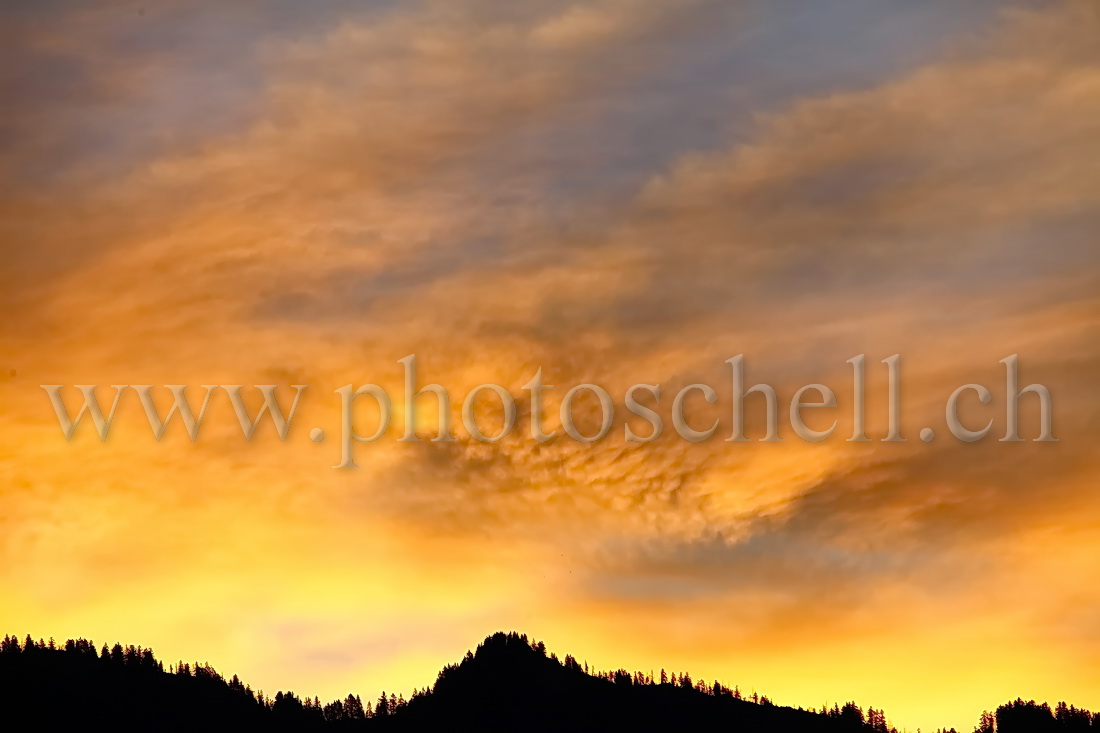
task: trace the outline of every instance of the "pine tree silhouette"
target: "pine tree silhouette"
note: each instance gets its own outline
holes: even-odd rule
[[[646,731],[727,729],[759,732],[850,733],[895,733],[883,711],[849,702],[815,711],[783,707],[754,692],[750,701],[720,682],[694,681],[689,672],[655,675],[621,669],[599,673],[566,654],[563,661],[523,634],[499,632],[489,637],[458,663],[442,668],[433,687],[415,692],[410,698],[382,691],[373,707],[354,694],[329,703],[282,690],[269,699],[234,676],[227,681],[210,664],[180,662],[167,669],[149,648],[117,645],[97,647],[91,640],[71,639],[63,643],[5,636],[0,642],[0,709],[4,709],[5,730],[70,730],[90,728],[114,731],[254,730],[259,731],[368,730],[405,731],[586,731],[627,730]],[[1100,716],[1060,701],[1056,706],[1017,699],[981,716],[974,733],[1100,733]],[[954,728],[942,728],[940,733],[956,733]]]

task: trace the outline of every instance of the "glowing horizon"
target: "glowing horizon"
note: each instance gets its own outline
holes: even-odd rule
[[[214,3],[13,5],[0,11],[1,99],[0,446],[0,633],[142,644],[167,662],[202,660],[271,694],[279,688],[326,699],[419,689],[492,631],[517,630],[601,669],[682,670],[805,708],[849,700],[882,709],[899,729],[973,726],[981,712],[1020,696],[1100,709],[1099,461],[1097,457],[1100,300],[1100,10],[1088,0],[933,2],[893,9],[867,0],[816,2],[587,0],[576,3],[331,2],[318,9],[278,0],[243,11]],[[498,443],[387,440],[355,445],[358,470],[336,470],[340,386],[376,383],[390,391],[400,426],[403,356],[418,355],[417,382],[451,389],[457,430],[462,397],[476,384],[497,383],[516,396],[541,368],[554,428],[563,392],[581,382],[606,386],[621,416],[606,440],[532,442],[520,401],[518,434]],[[287,406],[295,383],[310,386],[284,443],[266,423],[246,442],[224,392],[215,396],[200,439],[191,443],[176,416],[158,443],[130,392],[106,442],[83,422],[67,443],[42,385],[60,385],[73,414],[79,385],[142,385],[187,384],[196,408],[204,385],[277,385]],[[623,395],[636,383],[662,384],[662,410],[687,384],[713,385],[718,404],[691,395],[692,426],[724,421],[711,440],[625,441]],[[750,443],[729,442],[730,357],[745,354],[747,381],[776,388],[783,442],[764,442],[761,397],[745,402]],[[1020,382],[1050,388],[1056,443],[1040,443],[1035,395],[1020,398],[1021,443],[1004,442],[1006,356],[1019,354]],[[816,430],[839,418],[836,435],[817,444],[794,438],[785,411],[797,388],[815,382],[834,388],[839,407],[805,414]],[[946,397],[969,382],[989,387],[991,403],[961,397],[966,426],[994,428],[974,444],[951,439],[943,420]],[[901,354],[905,443],[886,442],[886,357]],[[851,442],[852,356],[866,354],[868,442]],[[599,403],[583,394],[575,412],[590,434]],[[486,393],[477,413],[493,428],[498,404]],[[430,432],[436,406],[429,396],[415,408]]]

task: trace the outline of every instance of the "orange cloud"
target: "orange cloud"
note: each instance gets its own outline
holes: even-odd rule
[[[1005,697],[1043,695],[1097,707],[1087,653],[1096,649],[1095,593],[1081,586],[1097,547],[1092,379],[1098,360],[1095,242],[1100,134],[1095,7],[1083,2],[1008,14],[940,58],[873,84],[788,98],[715,146],[669,153],[656,169],[622,175],[616,194],[594,199],[577,182],[616,164],[613,105],[628,97],[644,116],[648,84],[740,15],[711,2],[666,6],[606,0],[569,6],[429,3],[348,19],[321,32],[249,48],[258,78],[236,123],[97,159],[91,152],[38,181],[25,172],[57,156],[56,139],[124,126],[102,110],[149,111],[151,88],[174,79],[171,54],[153,71],[94,66],[96,83],[47,101],[32,94],[0,134],[28,141],[28,152],[4,155],[3,275],[0,364],[18,373],[2,382],[0,551],[7,594],[0,611],[13,632],[151,643],[163,657],[200,656],[263,687],[329,695],[422,684],[487,630],[517,627],[603,666],[679,666],[806,706],[854,696],[911,726],[959,725]],[[459,399],[477,383],[499,382],[520,398],[520,432],[499,444],[384,441],[358,447],[359,471],[332,471],[336,446],[305,439],[315,424],[336,435],[337,386],[375,382],[400,395],[402,356],[418,354],[421,384],[441,382]],[[195,445],[175,426],[156,444],[131,399],[109,442],[84,432],[65,444],[39,384],[310,384],[309,397],[285,445],[268,433],[245,445],[223,398]],[[555,389],[545,410],[553,418],[566,387],[589,381],[608,388],[622,417],[628,386],[660,382],[664,414],[676,389],[700,381],[716,387],[719,407],[699,406],[698,421],[723,420],[715,439],[690,445],[671,436],[643,447],[624,442],[620,417],[610,439],[590,446],[560,439],[538,447],[527,437],[523,385],[540,366]],[[824,382],[838,391],[838,435],[823,443],[728,443],[729,357],[745,353],[750,382],[772,383],[784,404],[802,383]],[[958,385],[981,381],[996,395],[966,417],[1003,431],[1003,356],[1018,352],[1025,380],[1044,382],[1055,396],[1057,444],[953,443],[944,428],[944,400]],[[902,353],[907,444],[847,443],[852,355],[868,354],[870,433],[884,433],[885,356]],[[66,25],[7,53],[88,58]],[[748,403],[750,434],[761,434],[760,404]],[[715,115],[744,113],[715,93]],[[921,426],[936,428],[934,444],[916,439]],[[1037,410],[1021,401],[1029,432]]]

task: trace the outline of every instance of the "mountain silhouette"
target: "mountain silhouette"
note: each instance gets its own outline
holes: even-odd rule
[[[709,729],[819,731],[865,730],[845,727],[842,720],[803,711],[738,699],[732,691],[711,687],[706,693],[687,678],[676,684],[654,684],[622,669],[607,676],[588,675],[571,656],[564,663],[547,656],[541,644],[530,645],[524,635],[499,633],[491,636],[461,662],[442,670],[432,691],[410,700],[394,729],[423,730],[477,730],[576,731]]]
[[[178,663],[167,668],[146,648],[119,645],[98,648],[88,640],[68,640],[64,645],[9,636],[0,641],[0,730],[74,730],[87,728],[110,731],[310,731],[314,730],[419,731],[649,731],[716,730],[768,733],[890,733],[884,712],[848,703],[817,711],[778,706],[754,693],[749,699],[719,683],[694,682],[688,673],[660,674],[658,680],[640,672],[592,672],[568,655],[562,661],[525,635],[499,632],[489,637],[460,661],[441,670],[432,689],[414,692],[410,699],[384,692],[365,702],[355,694],[326,704],[285,691],[269,698],[234,677],[227,680],[207,664]],[[1055,707],[1018,699],[982,716],[974,733],[1100,732],[1100,715],[1060,703]]]

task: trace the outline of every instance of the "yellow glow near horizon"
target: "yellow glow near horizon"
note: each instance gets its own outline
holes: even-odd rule
[[[1100,548],[1095,372],[1100,358],[1096,212],[1100,210],[1100,21],[1094,4],[1070,1],[984,13],[932,2],[908,19],[876,15],[863,48],[806,41],[798,19],[748,3],[533,2],[507,12],[493,0],[455,7],[441,2],[245,20],[212,4],[150,10],[138,20],[120,8],[11,16],[1,90],[4,107],[0,236],[0,633],[150,645],[164,662],[204,660],[270,694],[281,688],[324,699],[421,688],[490,632],[516,629],[601,669],[682,670],[802,707],[854,700],[910,730],[973,726],[980,712],[1020,696],[1100,708],[1097,554]],[[189,441],[177,416],[157,443],[131,391],[106,442],[84,421],[66,443],[42,385],[61,384],[73,413],[79,384],[98,384],[105,405],[114,385],[185,384],[196,407],[206,384],[276,385],[287,406],[295,383],[309,385],[285,443],[266,422],[245,442],[224,392],[215,394],[199,440]],[[549,429],[566,389],[588,381],[606,387],[619,410],[611,437],[593,444],[530,439],[525,384],[542,368]],[[694,427],[721,420],[715,438],[694,444],[666,435],[644,446],[623,440],[625,391],[634,384],[662,384],[661,414],[685,385],[713,384],[718,406],[692,395]],[[396,423],[382,441],[354,446],[358,470],[337,470],[341,385],[381,384],[392,397]],[[451,393],[456,442],[402,442],[401,357],[417,354],[419,384],[442,383]],[[1004,356],[1020,354],[1021,386],[1040,381],[1053,395],[1057,443],[1004,443]],[[779,392],[781,443],[729,442],[730,356],[746,355],[746,386],[765,381]],[[500,383],[520,400],[517,432],[494,446],[471,441],[460,423],[461,398],[480,383]],[[806,418],[838,432],[819,444],[792,435],[786,408],[797,387],[818,381],[836,390],[839,405]],[[970,445],[949,437],[943,403],[954,388],[976,381],[994,393],[989,406],[967,396],[966,424],[995,420],[990,438]],[[904,443],[885,443],[886,371],[880,360],[902,354]],[[851,442],[850,357],[867,354],[869,443]],[[1020,399],[1022,433],[1037,436],[1037,398]],[[500,423],[494,395],[484,394],[476,413],[487,429]],[[750,436],[763,436],[762,399],[746,401]],[[432,433],[437,407],[427,396],[415,408],[424,432]],[[596,402],[577,399],[578,420],[592,431]],[[937,34],[965,24],[947,49]]]

